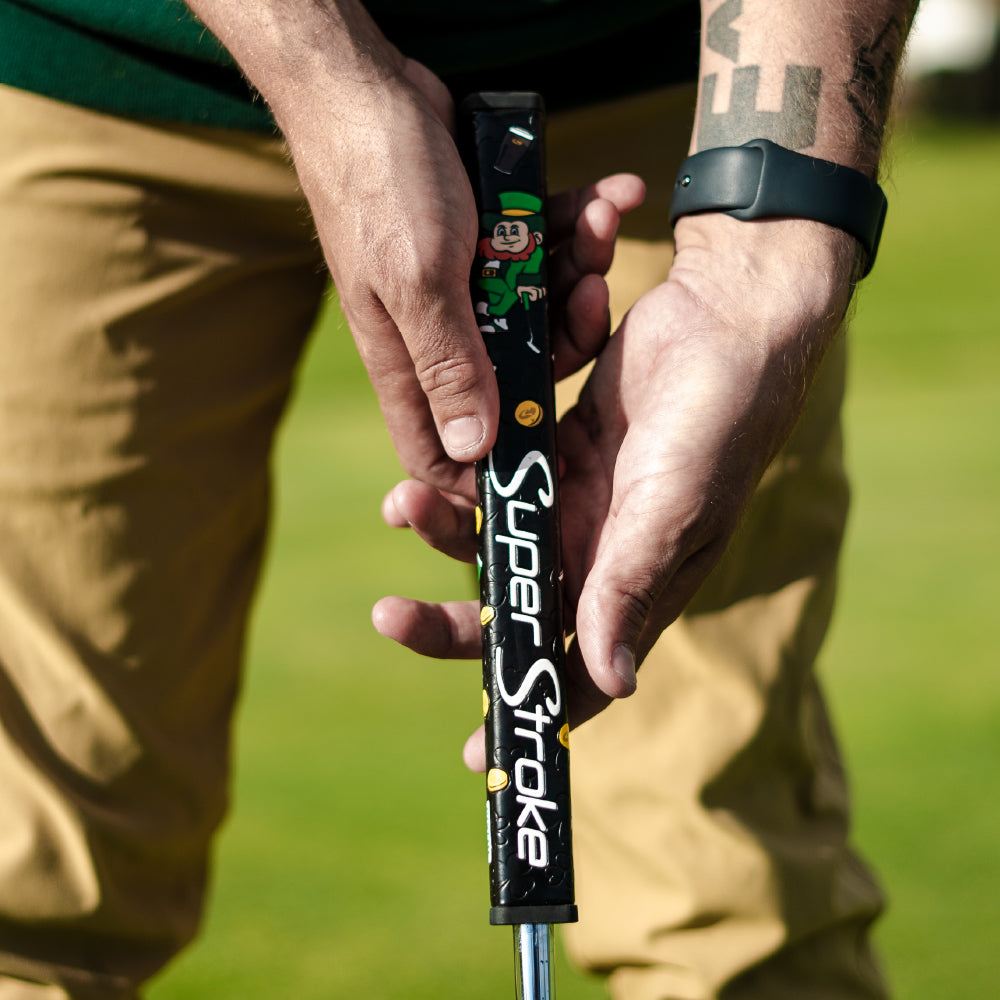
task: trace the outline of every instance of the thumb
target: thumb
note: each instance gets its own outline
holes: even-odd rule
[[[637,688],[636,669],[661,631],[674,616],[672,579],[677,548],[667,542],[668,530],[661,522],[662,512],[650,503],[632,504],[628,498],[615,513],[608,513],[592,565],[586,576],[577,605],[576,640],[580,655],[595,686],[610,698],[628,697]]]
[[[614,699],[630,695],[636,688],[636,670],[664,630],[681,614],[718,560],[724,546],[724,539],[709,540],[688,553],[677,538],[669,542],[670,533],[654,515],[642,516],[634,512],[629,516],[626,512],[614,519],[602,542],[579,599],[577,617],[577,642],[586,667],[596,687]]]
[[[581,594],[576,617],[576,643],[587,672],[596,687],[610,698],[629,697],[636,689],[639,638],[646,621],[644,602],[630,591],[625,579],[600,575],[600,567],[595,564]]]
[[[495,374],[472,309],[466,276],[430,291],[430,301],[427,307],[409,308],[394,317],[411,358],[417,379],[426,398],[445,452],[455,461],[468,462],[484,457],[494,442],[498,422],[499,402]]]
[[[459,491],[459,473],[467,464],[485,456],[495,440],[499,407],[495,375],[481,335],[475,323],[467,281],[454,278],[451,288],[417,282],[408,290],[391,289],[374,299],[367,293],[360,295],[361,308],[342,291],[341,303],[378,399],[389,431],[404,469],[411,477],[448,490]]]

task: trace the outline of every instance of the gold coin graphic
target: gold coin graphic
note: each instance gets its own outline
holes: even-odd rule
[[[558,735],[559,741],[565,748],[569,749],[569,728],[568,724],[564,724],[561,728]]]
[[[515,411],[515,418],[520,425],[527,427],[532,427],[537,425],[541,421],[543,414],[542,407],[537,403],[531,400],[525,400],[518,405]]]
[[[475,529],[477,536],[481,531],[483,520],[483,514],[482,509],[478,504],[475,509]]]
[[[506,772],[499,768],[493,768],[489,770],[487,777],[487,787],[489,792],[496,792],[506,788],[509,783],[509,777]]]
[[[490,706],[489,697],[487,692],[484,688],[482,695],[483,715],[484,719],[488,714]]]
[[[484,626],[490,623],[494,618],[496,613],[494,608],[488,605],[484,605],[481,609],[480,617],[481,623]]]

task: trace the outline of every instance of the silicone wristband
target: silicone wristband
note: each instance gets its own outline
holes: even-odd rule
[[[870,272],[875,260],[887,210],[887,199],[878,184],[863,173],[829,161],[794,152],[765,139],[755,139],[741,146],[713,148],[692,155],[683,162],[677,176],[670,213],[671,226],[682,216],[707,212],[720,212],[742,220],[788,217],[814,220],[842,229],[858,240],[865,254],[861,278]]]

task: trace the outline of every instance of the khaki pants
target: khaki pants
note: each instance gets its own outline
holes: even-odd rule
[[[577,963],[609,974],[612,994],[621,1000],[850,1000],[887,995],[869,947],[868,928],[883,906],[879,890],[848,845],[848,790],[813,665],[829,623],[848,499],[839,417],[844,388],[846,343],[842,337],[829,354],[795,433],[768,470],[736,538],[681,620],[667,630],[641,668],[637,695],[613,705],[574,734],[572,744],[574,838],[580,923],[564,930]],[[549,130],[549,174],[555,190],[616,170],[633,170],[648,180],[647,204],[627,220],[610,278],[613,314],[619,317],[644,290],[666,277],[671,253],[655,237],[669,231],[668,210],[677,168],[686,154],[696,94],[692,86],[558,117]]]
[[[325,281],[304,207],[278,142],[241,133],[120,121],[0,86],[0,653],[0,1000],[126,1000],[195,933],[202,904],[207,848],[226,807],[229,732],[246,625],[267,526],[270,446]],[[816,1000],[881,996],[864,934],[879,905],[878,893],[846,847],[846,793],[811,666],[828,619],[846,498],[836,423],[844,364],[836,355],[791,445],[770,470],[742,533],[685,620],[673,627],[641,670],[639,693],[583,728],[573,740],[580,921],[569,941],[580,962],[607,971],[620,998],[805,997]],[[575,172],[594,174],[589,128],[619,130],[622,168],[664,178],[650,211],[631,224],[641,239],[660,226],[677,156],[659,125],[646,134],[664,96],[604,108],[584,129],[579,114],[552,123],[552,185]],[[616,269],[616,302],[663,276],[670,248],[637,240],[624,244]]]

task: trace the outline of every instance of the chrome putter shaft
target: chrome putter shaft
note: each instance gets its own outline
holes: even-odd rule
[[[515,1000],[552,1000],[555,994],[554,985],[554,961],[552,956],[553,938],[553,925],[542,923],[516,925],[514,929],[515,957]]]

